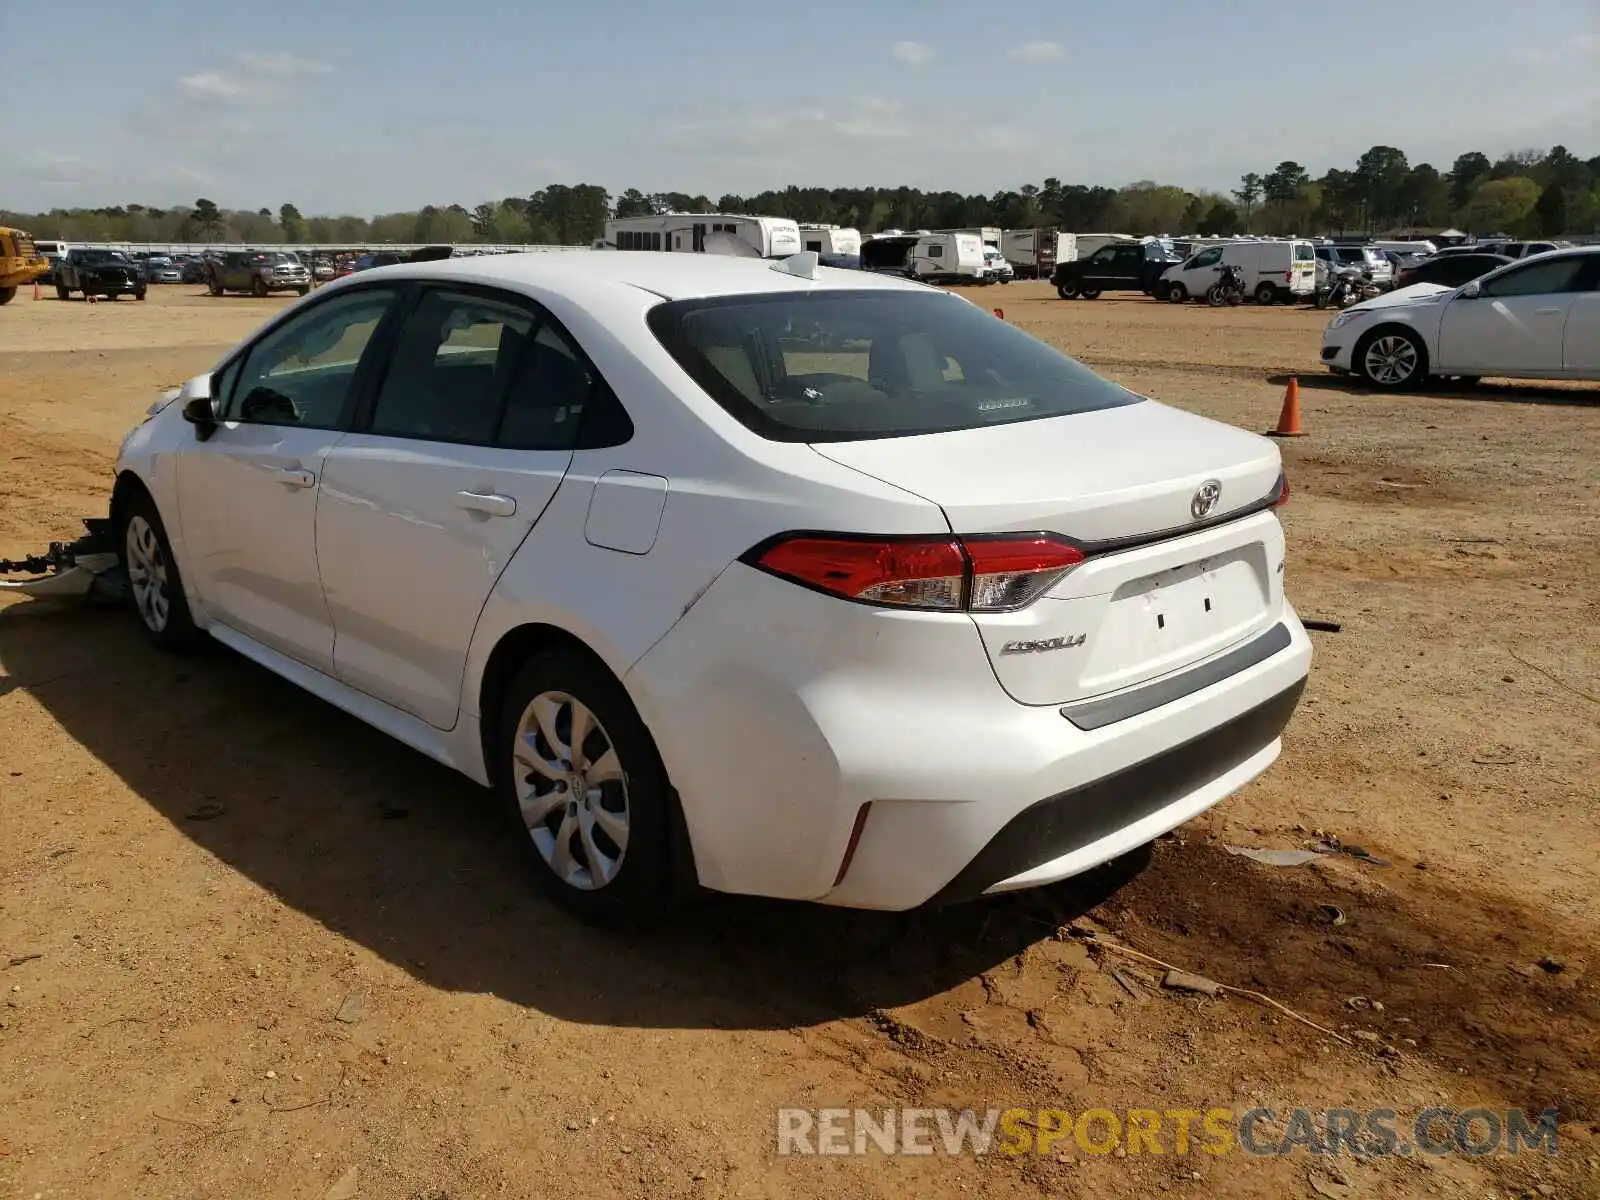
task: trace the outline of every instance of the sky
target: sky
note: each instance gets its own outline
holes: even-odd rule
[[[787,186],[905,186],[987,193],[1045,179],[1115,186],[1142,179],[1226,191],[1244,174],[1293,158],[1317,175],[1382,142],[1446,170],[1458,153],[1566,145],[1582,158],[1600,153],[1600,6],[1593,0],[1402,0],[1219,0],[1193,6],[1149,0],[1009,0],[1005,5],[879,0],[868,10],[822,0],[805,6],[689,0],[655,8],[606,0],[553,4],[546,0],[281,0],[245,5],[203,0],[56,0],[50,6],[0,0],[0,46],[8,47],[0,90],[8,131],[0,158],[0,210],[212,199],[226,209],[296,204],[305,215],[386,212],[523,195],[554,182],[717,196]]]

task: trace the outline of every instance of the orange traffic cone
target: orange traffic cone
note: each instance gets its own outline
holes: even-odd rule
[[[1004,311],[1000,308],[993,308],[993,314],[998,318],[1004,320]]]
[[[1288,381],[1277,428],[1267,431],[1267,436],[1282,437],[1293,437],[1306,436],[1301,427],[1299,401],[1299,387],[1297,377],[1291,376]]]
[[[38,301],[42,299],[42,289],[41,284],[37,277],[33,283],[32,299]]]

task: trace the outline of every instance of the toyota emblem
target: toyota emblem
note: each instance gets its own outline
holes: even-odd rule
[[[1192,517],[1197,520],[1207,517],[1214,509],[1220,497],[1222,486],[1219,480],[1212,479],[1204,482],[1195,493],[1191,501],[1190,509]]]

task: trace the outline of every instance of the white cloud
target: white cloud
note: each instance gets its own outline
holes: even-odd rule
[[[238,54],[236,59],[245,67],[255,74],[287,79],[291,79],[303,76],[317,76],[329,74],[331,67],[327,62],[297,57],[286,53],[259,54],[247,52]]]
[[[284,53],[244,53],[232,55],[225,66],[200,71],[180,77],[179,83],[182,89],[192,96],[220,103],[243,105],[271,104],[285,97],[289,86],[307,78],[325,75],[332,71],[329,64]]]
[[[1060,43],[1053,41],[1032,41],[1011,48],[1008,53],[1009,57],[1015,61],[1028,64],[1042,64],[1061,60],[1064,56],[1064,50]]]
[[[891,54],[895,61],[912,66],[924,65],[932,61],[936,54],[932,47],[924,43],[913,41],[898,41],[892,45]]]
[[[1571,58],[1582,58],[1600,55],[1600,31],[1590,31],[1555,38],[1535,44],[1511,48],[1508,56],[1519,65],[1530,67],[1546,67]]]

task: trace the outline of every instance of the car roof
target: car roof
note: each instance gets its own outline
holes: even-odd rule
[[[779,271],[777,260],[744,258],[702,253],[571,250],[558,252],[528,252],[451,259],[378,268],[364,274],[368,277],[431,279],[567,291],[638,289],[668,300],[762,293],[801,292],[822,288],[833,290],[893,290],[926,292],[932,289],[902,278],[847,269],[819,267],[815,281]]]

